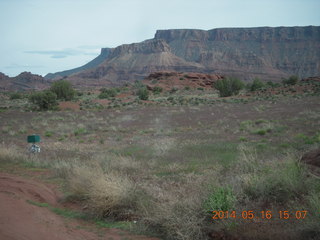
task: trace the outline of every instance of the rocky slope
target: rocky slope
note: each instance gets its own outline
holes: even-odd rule
[[[106,83],[117,84],[127,81],[132,81],[142,79],[152,72],[161,71],[173,71],[210,73],[236,76],[246,80],[258,77],[264,80],[279,80],[290,75],[297,75],[301,78],[320,75],[320,27],[309,26],[307,27],[284,27],[234,28],[214,29],[209,31],[188,29],[176,30],[157,30],[154,39],[144,41],[140,43],[122,45],[116,48],[107,50],[107,54],[102,52],[100,56],[85,66],[58,74],[49,75],[45,78],[56,78],[60,75],[66,76],[77,85],[85,83],[88,87]]]
[[[50,81],[46,80],[46,79],[39,75],[33,74],[29,72],[22,72],[22,73],[15,77],[10,77],[2,73],[0,73],[0,90],[7,91],[15,91],[34,90],[38,90],[43,89],[49,86],[50,85]]]
[[[192,73],[190,72],[186,73],[182,72],[156,72],[151,74],[142,81],[147,87],[151,92],[156,87],[161,87],[163,90],[168,91],[175,89],[179,90],[184,89],[209,89],[213,88],[213,85],[217,80],[225,78],[219,75],[213,74]]]

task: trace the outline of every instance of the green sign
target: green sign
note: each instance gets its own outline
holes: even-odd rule
[[[27,142],[29,143],[33,143],[40,142],[40,136],[38,135],[31,135],[27,137]]]

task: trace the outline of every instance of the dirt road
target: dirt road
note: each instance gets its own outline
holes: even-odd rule
[[[34,205],[33,202],[38,202],[47,203],[51,206],[59,206],[57,193],[45,184],[34,180],[25,179],[21,177],[5,173],[0,173],[0,240],[80,240],[111,239],[115,240],[128,239],[139,239],[150,240],[156,238],[149,238],[142,236],[133,236],[126,233],[120,233],[118,229],[97,230],[86,228],[83,223],[73,219],[69,220],[57,215],[47,208]]]

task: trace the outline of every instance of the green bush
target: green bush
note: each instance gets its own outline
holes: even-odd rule
[[[46,137],[50,137],[53,136],[53,132],[51,131],[46,131],[45,134]]]
[[[298,76],[293,75],[291,76],[287,79],[284,79],[282,80],[283,84],[290,85],[295,85],[298,81]]]
[[[214,87],[219,91],[220,97],[226,97],[234,95],[237,95],[242,88],[243,90],[244,85],[243,82],[236,78],[234,78],[230,77],[230,78],[221,79],[215,82]]]
[[[204,204],[204,209],[209,212],[216,211],[229,211],[233,209],[236,201],[236,198],[232,191],[229,187],[223,188],[225,187],[219,187],[213,191],[208,197]]]
[[[149,94],[147,88],[143,87],[144,88],[140,88],[137,92],[137,96],[138,94],[139,99],[144,100],[148,100],[149,96]]]
[[[17,92],[14,92],[10,94],[10,100],[19,99],[23,98],[22,94]]]
[[[60,81],[53,82],[51,86],[50,91],[51,91],[56,94],[58,100],[59,99],[60,99],[68,101],[73,99],[75,95],[76,92],[75,91],[72,87],[71,83],[65,80],[58,80]]]
[[[117,93],[116,89],[112,88],[108,89],[103,88],[100,90],[101,92],[98,97],[101,99],[107,99],[115,97],[117,94]]]
[[[29,101],[38,106],[40,110],[51,110],[55,109],[58,104],[57,100],[57,96],[54,92],[47,90],[43,91],[34,93],[29,96]]]
[[[251,83],[253,84],[250,84],[250,91],[254,91],[259,90],[265,87],[265,84],[257,78]]]
[[[174,87],[169,91],[172,95],[173,94],[176,93],[178,90],[178,88]]]
[[[269,81],[266,83],[267,87],[269,87],[274,88],[279,87],[282,85],[279,83],[275,83],[271,81]]]
[[[282,204],[287,204],[291,201],[295,200],[305,194],[309,191],[311,187],[308,182],[304,181],[305,177],[305,170],[299,162],[292,158],[289,158],[284,161],[279,163],[271,168],[258,175],[254,175],[250,181],[248,181],[249,185],[247,185],[244,189],[245,194],[252,200],[259,199],[265,202],[275,203]]]
[[[154,94],[160,94],[161,93],[163,89],[161,87],[157,86],[155,86],[152,91],[153,91]]]

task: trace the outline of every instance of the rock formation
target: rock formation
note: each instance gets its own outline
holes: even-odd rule
[[[9,91],[14,91],[33,90],[38,90],[43,89],[49,86],[50,82],[41,76],[39,75],[33,74],[29,72],[22,72],[22,73],[15,77],[9,77],[6,75],[2,73],[0,73],[0,90]]]
[[[85,82],[89,86],[105,83],[120,84],[124,82],[142,79],[153,72],[162,71],[197,72],[203,73],[237,76],[243,80],[248,80],[258,77],[263,80],[280,81],[284,76],[297,75],[301,78],[320,75],[320,27],[310,26],[307,27],[287,27],[231,28],[214,29],[209,31],[188,29],[174,30],[158,30],[153,39],[137,43],[122,45],[113,49],[103,49],[98,57],[91,62],[79,68],[66,71],[55,74],[48,74],[45,78],[52,79],[65,76],[76,84]]]

